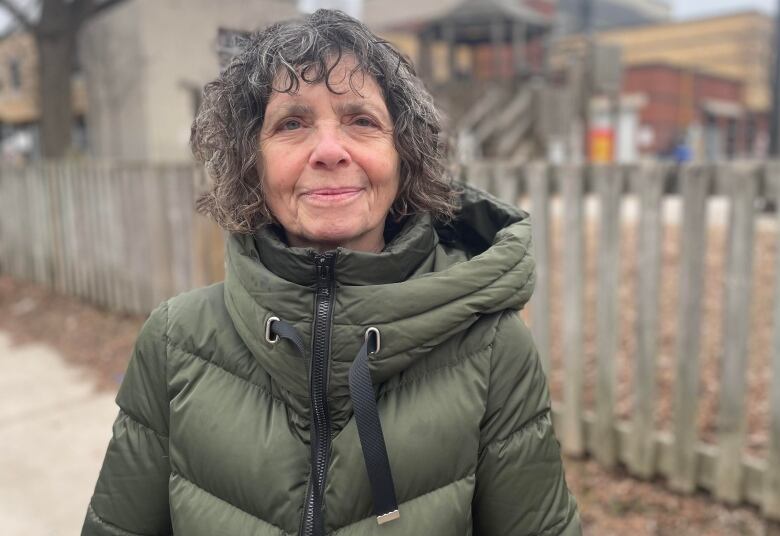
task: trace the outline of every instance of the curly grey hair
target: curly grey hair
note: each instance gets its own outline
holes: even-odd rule
[[[272,92],[296,93],[302,81],[307,84],[324,83],[331,91],[330,74],[343,55],[351,55],[356,60],[351,75],[366,73],[374,77],[380,87],[393,122],[393,136],[400,163],[400,179],[399,192],[389,213],[397,220],[409,214],[429,212],[437,219],[446,221],[453,216],[455,195],[448,176],[449,158],[440,116],[431,97],[416,74],[411,63],[390,44],[376,36],[361,22],[337,10],[319,10],[305,18],[275,24],[249,38],[241,53],[235,56],[219,76],[204,87],[202,105],[192,125],[190,144],[196,159],[205,165],[213,183],[209,191],[200,196],[197,202],[198,211],[212,216],[224,230],[240,233],[250,233],[275,220],[264,201],[262,181],[257,172],[259,154],[257,137],[263,123],[266,107]]]

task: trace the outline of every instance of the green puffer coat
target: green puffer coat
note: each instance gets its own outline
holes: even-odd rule
[[[174,297],[154,311],[142,329],[117,400],[120,410],[81,535],[259,536],[304,534],[438,536],[471,535],[577,535],[581,533],[576,504],[565,483],[559,447],[551,425],[549,390],[530,334],[517,313],[532,295],[534,281],[529,215],[467,187],[457,221],[444,228],[435,228],[427,215],[410,218],[380,255],[339,249],[322,255],[307,249],[286,247],[270,227],[252,236],[233,235],[228,242],[226,282]],[[359,353],[379,349],[367,358],[369,401],[358,393],[359,377],[351,384],[350,369]],[[401,516],[380,525],[376,516],[388,513],[376,506],[389,496]],[[359,405],[368,417],[365,425],[355,423]],[[378,328],[378,338],[372,330],[367,351],[363,340],[369,327]]]

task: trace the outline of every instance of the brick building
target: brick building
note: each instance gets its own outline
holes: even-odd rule
[[[745,105],[745,84],[739,80],[678,66],[661,63],[644,64],[627,67],[624,73],[623,88],[624,93],[641,95],[644,103],[640,110],[639,151],[645,155],[670,155],[679,143],[684,141],[697,157],[706,160],[747,156],[751,153],[751,145],[755,140],[750,139],[749,125],[750,115]]]

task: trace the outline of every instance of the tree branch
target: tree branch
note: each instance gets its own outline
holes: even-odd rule
[[[34,33],[37,30],[36,26],[27,14],[23,11],[14,3],[10,0],[0,0],[0,8],[4,9],[23,27],[27,30]]]

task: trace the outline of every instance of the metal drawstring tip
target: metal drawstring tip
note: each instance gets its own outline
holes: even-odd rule
[[[377,524],[381,525],[400,518],[400,514],[398,510],[395,510],[390,512],[377,516]]]

